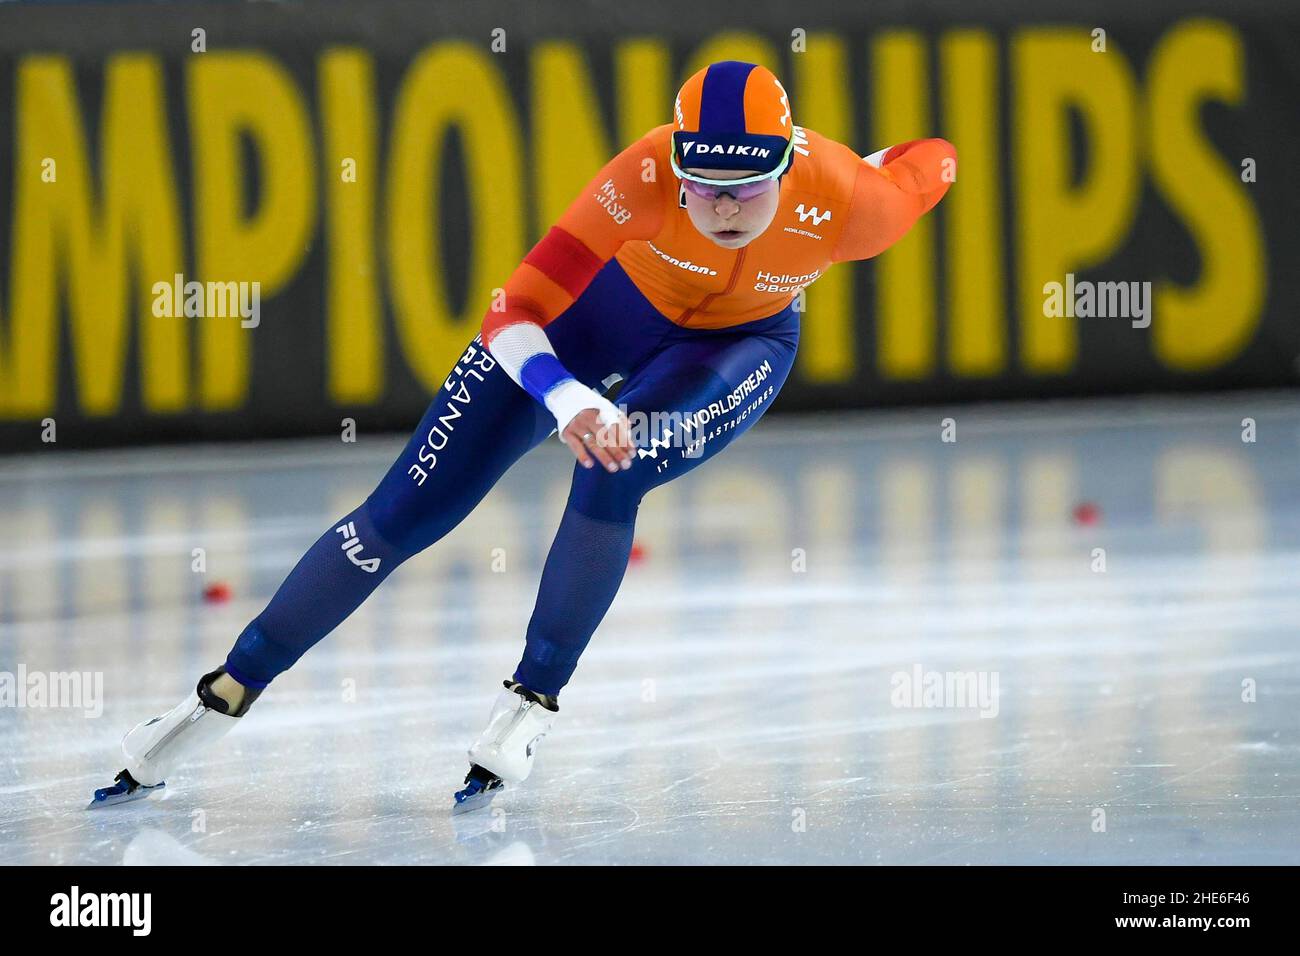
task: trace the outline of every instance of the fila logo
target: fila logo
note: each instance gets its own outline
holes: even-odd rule
[[[359,555],[363,548],[355,531],[354,522],[349,522],[335,529],[345,539],[341,546],[352,563],[368,573],[375,573],[380,567],[380,559],[376,557],[365,559],[360,558]]]
[[[804,204],[800,203],[795,210],[798,215],[801,222],[806,222],[810,217],[815,225],[819,225],[824,221],[829,220],[832,216],[830,209],[823,213],[819,211],[818,207],[814,206],[809,210],[806,209]]]

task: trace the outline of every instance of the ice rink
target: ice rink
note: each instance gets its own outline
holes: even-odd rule
[[[30,678],[0,712],[0,860],[7,864],[548,863],[1300,863],[1300,410],[1293,395],[1239,393],[1187,400],[1117,400],[765,420],[709,465],[647,497],[638,526],[639,557],[569,687],[531,779],[484,811],[452,818],[449,805],[498,687],[517,661],[542,562],[565,499],[572,457],[555,441],[524,458],[461,528],[394,574],[362,609],[267,691],[242,725],[203,761],[174,775],[164,796],[88,813],[85,803],[122,765],[117,742],[131,724],[170,708],[215,664],[307,546],[366,495],[400,447],[400,437],[32,456],[0,461],[0,671]],[[31,674],[102,674],[102,699],[69,708],[31,696]],[[204,602],[205,587],[229,584],[229,602]],[[945,416],[955,418],[956,442],[940,440]],[[1244,418],[1255,421],[1255,442],[1243,441]]]

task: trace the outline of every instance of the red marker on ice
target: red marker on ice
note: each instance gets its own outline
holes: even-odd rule
[[[230,599],[232,592],[230,586],[224,582],[216,582],[206,587],[203,592],[203,600],[209,603],[224,603]]]
[[[1073,513],[1073,519],[1076,524],[1090,526],[1097,524],[1100,518],[1100,511],[1096,504],[1089,502],[1083,502],[1075,506]]]

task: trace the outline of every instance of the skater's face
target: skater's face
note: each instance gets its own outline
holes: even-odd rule
[[[687,180],[682,180],[687,212],[693,224],[701,233],[720,246],[732,249],[743,247],[763,233],[774,219],[779,202],[780,186],[778,181],[770,180],[737,188],[734,195],[729,192],[712,195],[700,195],[716,191],[708,189],[699,189]],[[746,179],[758,174],[752,170],[719,170],[687,168],[685,173],[715,180]]]

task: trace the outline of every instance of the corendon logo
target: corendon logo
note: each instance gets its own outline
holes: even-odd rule
[[[798,215],[801,222],[806,222],[810,217],[815,225],[819,225],[824,221],[828,220],[832,217],[832,213],[829,209],[825,213],[820,212],[818,207],[814,206],[806,210],[805,203],[799,203],[795,210]]]
[[[380,568],[380,558],[361,559],[359,555],[363,548],[355,531],[354,522],[348,522],[335,529],[338,533],[342,534],[345,539],[341,546],[352,563],[368,573],[374,573]]]
[[[717,276],[717,271],[706,266],[695,264],[689,260],[681,260],[662,251],[651,242],[647,241],[649,248],[665,261],[677,267],[690,272]]]

